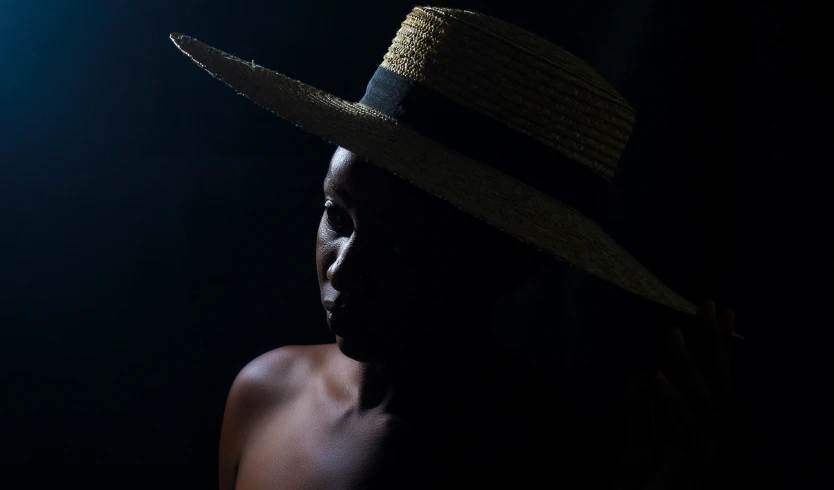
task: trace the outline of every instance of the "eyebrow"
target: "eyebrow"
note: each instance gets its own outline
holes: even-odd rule
[[[325,196],[334,198],[341,201],[348,207],[353,207],[355,201],[353,195],[343,187],[338,187],[328,186],[330,180],[325,180],[324,184],[323,189]],[[330,191],[329,192],[328,187],[330,187]]]

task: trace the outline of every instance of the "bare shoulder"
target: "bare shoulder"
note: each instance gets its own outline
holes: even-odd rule
[[[252,360],[240,371],[235,380],[230,391],[230,399],[233,395],[242,397],[248,402],[279,402],[291,397],[304,387],[309,378],[319,367],[327,345],[315,345],[313,346],[284,346],[265,353]]]
[[[219,454],[220,490],[233,490],[235,482],[238,462],[246,444],[247,436],[269,417],[274,415],[303,392],[332,355],[333,346],[326,344],[306,346],[284,346],[265,353],[252,360],[239,372],[231,386],[226,402],[221,432]]]

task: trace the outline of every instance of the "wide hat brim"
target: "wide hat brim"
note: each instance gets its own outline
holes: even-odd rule
[[[350,102],[286,76],[216,49],[186,35],[173,33],[169,36],[178,48],[209,73],[264,108],[302,128],[352,152],[542,251],[565,261],[601,279],[647,299],[685,313],[695,314],[696,306],[669,288],[605,232],[597,223],[573,208],[489,166],[479,163],[416,131],[396,119],[360,103]]]

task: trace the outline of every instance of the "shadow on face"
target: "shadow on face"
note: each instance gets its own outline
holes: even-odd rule
[[[433,344],[463,341],[466,335],[476,334],[482,319],[504,290],[537,266],[544,257],[540,253],[398,177],[364,160],[347,150],[338,147],[332,158],[324,183],[324,208],[317,235],[316,259],[321,298],[327,314],[328,324],[344,354],[361,361],[386,362],[397,357],[413,355],[415,350],[430,350]]]

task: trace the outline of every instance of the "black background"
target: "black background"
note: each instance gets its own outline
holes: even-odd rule
[[[178,31],[349,100],[358,100],[413,3],[399,1],[305,2],[133,1],[97,2],[0,2],[0,242],[2,390],[0,457],[4,463],[163,464],[193,486],[216,486],[217,442],[226,393],[237,372],[255,356],[281,345],[329,342],[315,277],[314,238],[323,203],[321,185],[333,147],[263,110],[211,78],[178,51],[167,36]],[[777,2],[712,3],[613,0],[580,2],[462,1],[430,4],[476,10],[518,24],[583,57],[636,107],[639,119],[612,188],[610,230],[637,258],[693,302],[709,296],[737,312],[737,327],[747,338],[737,358],[739,382],[737,425],[731,445],[734,483],[743,487],[776,474],[806,475],[821,457],[786,463],[811,436],[799,426],[819,410],[820,389],[807,390],[795,373],[815,373],[817,358],[791,343],[804,326],[796,319],[809,285],[799,279],[797,261],[812,252],[804,247],[798,210],[804,197],[786,160],[783,83],[788,45],[785,6]],[[508,341],[540,346],[531,356],[552,355],[576,382],[587,382],[591,325],[640,323],[604,306],[604,287],[575,272],[558,269],[542,281],[557,292],[529,292],[520,302],[544,298],[549,303],[514,313],[524,320]],[[560,328],[542,332],[543,314]]]

